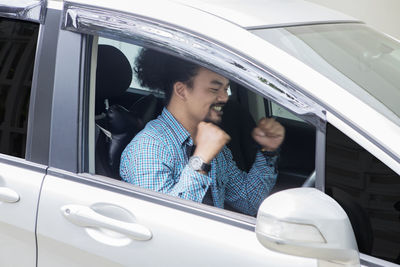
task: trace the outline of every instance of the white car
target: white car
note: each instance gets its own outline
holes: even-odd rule
[[[391,37],[375,31],[356,19],[301,0],[198,1],[192,0],[71,0],[62,2],[50,0],[0,0],[0,266],[42,267],[67,266],[378,266],[400,266],[400,256],[400,43]],[[118,173],[120,152],[144,124],[160,112],[164,95],[140,86],[132,74],[137,54],[144,46],[195,62],[226,77],[231,81],[230,98],[233,117],[225,119],[224,129],[233,137],[230,147],[238,166],[245,170],[253,157],[246,135],[256,119],[273,115],[286,129],[286,138],[281,148],[278,179],[272,194],[263,201],[256,218],[239,213],[169,196],[120,181]]]

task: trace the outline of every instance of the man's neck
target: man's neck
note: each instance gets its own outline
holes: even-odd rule
[[[193,142],[195,139],[197,132],[197,127],[198,123],[194,121],[187,116],[186,112],[182,110],[182,107],[178,107],[174,105],[169,104],[166,108],[174,117],[189,133],[192,138]]]

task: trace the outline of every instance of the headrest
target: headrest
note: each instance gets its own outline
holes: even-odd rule
[[[104,103],[104,99],[108,99],[120,96],[129,88],[132,80],[132,68],[126,56],[118,49],[109,45],[99,45],[98,48],[97,64],[96,77],[96,110],[103,109]]]
[[[152,94],[147,95],[142,97],[133,104],[129,109],[130,111],[134,111],[138,114],[142,121],[144,125],[148,122],[156,117],[158,99]]]

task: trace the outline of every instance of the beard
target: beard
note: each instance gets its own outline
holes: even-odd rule
[[[222,111],[225,104],[220,102],[219,103],[215,103],[210,106],[208,114],[206,116],[203,121],[205,122],[212,123],[218,126],[221,124],[223,112]],[[219,114],[215,115],[219,118],[213,118],[213,113],[217,113],[219,111],[216,111],[212,108],[216,106],[221,106],[222,108],[220,112],[222,114]]]

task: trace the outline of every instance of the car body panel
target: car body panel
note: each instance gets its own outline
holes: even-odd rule
[[[39,198],[39,193],[45,173],[46,167],[10,157],[2,156],[0,158],[0,238],[1,242],[0,261],[0,266],[36,266],[36,238],[35,233],[36,223],[37,205]],[[5,199],[6,189],[15,194],[18,199]],[[20,256],[23,252],[23,257]]]
[[[327,8],[306,1],[280,0],[253,0],[249,1],[229,0],[218,1],[208,0],[172,0],[187,6],[195,8],[219,17],[245,28],[260,28],[279,27],[283,25],[289,26],[309,24],[332,23],[355,22],[357,20],[349,16]]]
[[[317,266],[316,260],[290,256],[267,250],[257,241],[255,232],[202,216],[198,216],[175,208],[169,208],[162,204],[115,192],[105,190],[101,188],[51,175],[47,175],[44,186],[39,209],[38,228],[39,257],[38,266],[86,266],[90,265],[105,266],[217,266],[225,265],[238,266],[264,266],[268,262],[279,262],[281,266]],[[84,227],[72,223],[65,218],[61,209],[64,205],[79,205],[83,207],[89,207],[106,217],[127,222],[137,223],[151,231],[152,239],[143,241],[133,240],[125,235],[96,226]]]

